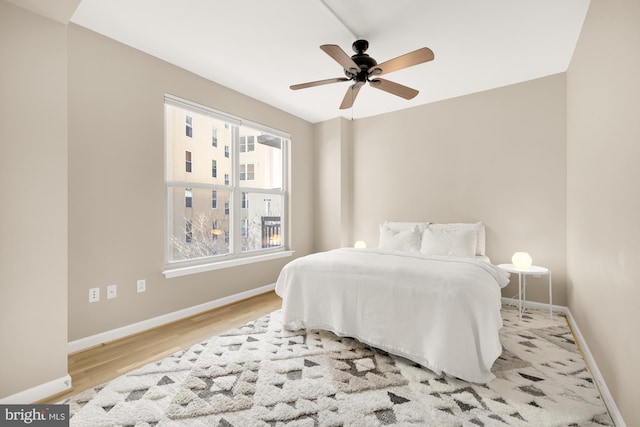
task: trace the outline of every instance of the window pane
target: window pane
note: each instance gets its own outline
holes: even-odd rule
[[[224,173],[231,173],[231,159],[225,156],[224,145],[232,146],[234,126],[225,126],[225,121],[193,112],[188,113],[190,124],[186,122],[185,110],[166,104],[165,109],[165,115],[168,146],[167,155],[167,181],[182,181],[218,185],[224,185]],[[184,131],[186,123],[190,125],[195,131],[191,133],[191,137],[187,136]],[[216,177],[213,176],[212,160],[216,160]],[[212,145],[212,138],[220,143],[216,146]],[[210,132],[204,129],[215,129]],[[205,131],[196,131],[200,129]]]
[[[282,247],[281,229],[283,200],[282,195],[262,193],[245,193],[249,209],[243,209],[241,214],[242,228],[242,251],[245,252],[277,247]]]
[[[283,160],[282,147],[283,143],[281,138],[263,133],[263,132],[243,126],[240,130],[241,134],[241,142],[244,136],[244,151],[240,150],[239,156],[240,170],[240,186],[247,187],[270,189],[282,189],[282,180]]]
[[[170,188],[169,194],[171,206],[171,210],[169,214],[169,261],[176,261],[207,257],[229,253],[229,243],[224,237],[229,231],[229,216],[224,214],[223,209],[212,209],[212,191],[208,189],[190,188],[176,186]],[[217,201],[227,204],[230,198],[230,191],[216,190]],[[190,195],[189,200],[192,208],[187,208],[184,202],[186,195]]]

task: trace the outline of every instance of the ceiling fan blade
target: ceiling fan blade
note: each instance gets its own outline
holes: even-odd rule
[[[357,82],[348,88],[346,93],[340,106],[340,109],[347,109],[352,107],[356,97],[360,89],[364,84],[364,82]]]
[[[405,99],[411,99],[415,97],[419,92],[419,91],[411,88],[388,80],[380,79],[375,79],[370,81],[370,85],[375,88],[385,91]]]
[[[433,60],[434,58],[434,53],[428,48],[425,47],[414,51],[384,62],[373,67],[372,68],[369,74],[375,76],[385,74]]]
[[[344,52],[338,45],[328,44],[324,45],[321,45],[320,48],[342,66],[344,69],[349,71],[353,74],[356,74],[361,71],[360,67],[353,61],[351,57]],[[352,69],[356,71],[351,71]]]
[[[329,78],[331,79],[326,79],[318,81],[304,83],[300,84],[292,85],[291,84],[290,89],[295,90],[312,87],[328,84],[340,82],[348,81],[351,79],[345,78]]]

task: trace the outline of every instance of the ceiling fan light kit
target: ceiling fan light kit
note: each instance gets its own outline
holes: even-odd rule
[[[433,60],[435,55],[430,49],[425,47],[384,62],[380,64],[366,52],[369,46],[368,40],[358,39],[352,45],[355,54],[351,56],[347,55],[338,45],[328,44],[319,47],[342,66],[346,77],[333,78],[289,86],[291,90],[295,90],[339,82],[350,81],[355,82],[348,88],[339,109],[348,109],[352,106],[361,87],[368,82],[371,86],[408,100],[414,98],[420,91],[385,79],[377,78],[378,76]]]

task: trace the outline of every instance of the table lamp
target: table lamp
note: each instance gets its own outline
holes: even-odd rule
[[[525,252],[515,252],[512,258],[512,263],[515,268],[525,270],[532,266],[532,259],[530,255]]]

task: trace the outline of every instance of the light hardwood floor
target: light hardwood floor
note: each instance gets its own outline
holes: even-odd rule
[[[68,362],[68,369],[72,379],[73,388],[37,403],[49,404],[58,403],[71,396],[111,380],[127,372],[151,362],[168,356],[180,350],[188,348],[199,342],[260,317],[281,308],[281,300],[273,291],[260,295],[149,330],[69,355]]]

